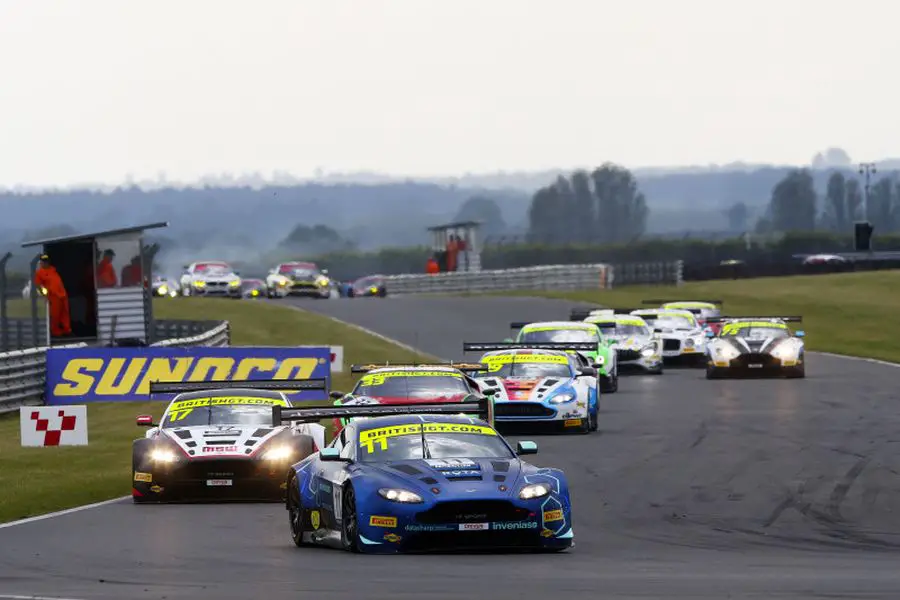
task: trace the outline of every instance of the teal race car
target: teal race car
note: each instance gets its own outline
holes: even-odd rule
[[[578,351],[593,363],[602,363],[598,369],[598,385],[602,393],[615,393],[618,389],[618,366],[615,340],[601,333],[608,326],[600,324],[566,321],[549,321],[545,322],[515,322],[510,325],[511,329],[519,330],[515,339],[508,338],[506,342],[525,343],[596,343],[597,351]]]

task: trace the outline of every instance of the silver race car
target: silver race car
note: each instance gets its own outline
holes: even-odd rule
[[[333,284],[327,274],[327,270],[320,270],[315,263],[294,261],[279,264],[269,272],[266,278],[266,285],[269,298],[281,298],[292,295],[307,296],[323,299],[331,298]]]
[[[606,336],[612,339],[620,372],[636,371],[652,374],[662,374],[664,370],[662,354],[662,341],[658,334],[640,317],[610,309],[580,310],[576,309],[571,312],[571,319],[596,324],[604,330]]]
[[[241,279],[238,274],[228,263],[220,261],[199,261],[186,266],[180,280],[181,292],[183,296],[218,296],[238,299],[242,298]]]
[[[713,318],[717,318],[721,316],[721,309],[724,304],[724,300],[667,300],[651,299],[653,300],[643,300],[641,304],[657,306],[661,308],[679,310],[686,310],[692,312],[696,317],[701,327],[710,329],[717,333],[718,331],[718,323],[714,324],[708,323],[707,319]]]
[[[640,309],[632,311],[630,315],[640,317],[660,335],[663,344],[662,353],[664,359],[685,361],[695,366],[705,366],[706,340],[704,330],[692,312],[679,310],[657,308],[655,309]]]
[[[801,322],[801,317],[748,317],[721,317],[714,319],[722,325],[718,335],[711,332],[706,333],[710,338],[707,348],[707,379],[741,376],[784,376],[790,378],[805,378],[805,360],[804,331],[790,331],[787,322]]]

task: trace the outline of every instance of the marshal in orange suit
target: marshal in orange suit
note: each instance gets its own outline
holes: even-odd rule
[[[49,256],[45,254],[40,257],[40,266],[36,272],[34,282],[37,289],[47,298],[50,323],[51,335],[55,337],[71,335],[71,327],[68,296],[62,281],[56,269],[51,265]]]

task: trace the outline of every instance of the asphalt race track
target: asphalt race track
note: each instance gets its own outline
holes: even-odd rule
[[[323,549],[296,549],[289,540],[285,510],[279,505],[134,506],[127,501],[0,530],[0,599],[34,595],[74,599],[291,598],[363,599],[518,598],[900,598],[900,423],[897,386],[900,369],[868,362],[810,354],[806,380],[706,381],[701,370],[669,369],[664,376],[622,377],[619,393],[602,397],[601,432],[587,436],[529,436],[541,445],[534,463],[563,467],[571,480],[577,547],[562,555],[472,555],[367,557]],[[509,336],[509,321],[567,318],[571,303],[521,298],[391,298],[318,301],[282,300],[369,328],[443,358],[459,358],[462,341],[497,341]]]

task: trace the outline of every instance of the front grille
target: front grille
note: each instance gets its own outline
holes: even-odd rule
[[[550,417],[555,416],[556,411],[536,402],[527,402],[523,403],[496,403],[494,409],[496,417]]]
[[[416,515],[417,522],[424,524],[463,523],[479,523],[503,521],[519,521],[527,519],[531,513],[528,509],[517,507],[508,501],[484,500],[480,501],[451,501],[439,503],[429,510]]]
[[[674,339],[665,339],[663,342],[663,351],[675,351],[681,349],[681,344],[680,340]]]
[[[188,479],[246,478],[263,475],[260,471],[260,463],[251,460],[229,459],[210,459],[204,460],[192,461],[184,465],[179,471],[179,476]]]
[[[780,361],[767,354],[763,353],[752,352],[740,356],[732,362],[733,365],[741,367],[747,367],[750,365],[763,365],[763,368],[774,367],[780,366]]]
[[[640,358],[640,352],[636,350],[628,349],[617,349],[617,357],[619,361],[629,361],[636,360]]]

